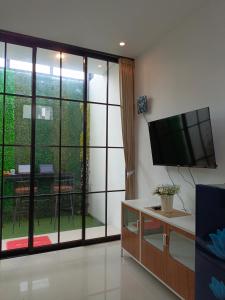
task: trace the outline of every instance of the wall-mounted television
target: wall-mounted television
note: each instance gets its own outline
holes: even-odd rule
[[[216,162],[213,139],[209,107],[204,108],[177,115],[154,121],[148,123],[152,153],[153,163],[154,165],[175,166],[209,168],[217,168]]]

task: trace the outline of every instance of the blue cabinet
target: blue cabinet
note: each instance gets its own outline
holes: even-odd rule
[[[196,264],[195,268],[196,274],[196,300],[225,300],[225,185],[197,185],[196,192]]]

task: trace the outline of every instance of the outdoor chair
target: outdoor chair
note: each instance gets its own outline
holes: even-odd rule
[[[25,216],[28,218],[29,210],[29,206],[30,200],[29,196],[30,192],[30,181],[28,180],[20,180],[15,182],[15,194],[16,196],[15,203],[13,211],[13,233],[14,231],[15,225],[18,219],[19,225],[20,226],[21,224],[21,218]],[[36,194],[37,192],[37,186],[35,182],[34,191]],[[39,223],[39,218],[38,220],[38,225]]]
[[[65,179],[57,180],[53,185],[53,193],[57,195],[53,196],[55,197],[54,206],[54,217],[55,215],[54,226],[55,226],[57,218],[58,212],[59,199],[59,195],[58,195],[60,192],[60,214],[62,210],[63,211],[68,211],[71,213],[71,217],[74,218],[74,203],[73,194],[71,194],[74,190],[74,179],[72,178],[67,178],[69,179]]]

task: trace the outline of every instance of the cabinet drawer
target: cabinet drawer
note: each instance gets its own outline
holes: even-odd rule
[[[195,274],[194,270],[195,268],[195,245],[194,236],[175,227],[168,224],[167,236],[168,235],[166,267],[166,283],[174,290],[185,299],[190,300],[195,299]]]
[[[122,231],[122,248],[123,248],[127,251],[138,260],[139,260],[140,253],[139,249],[140,249],[139,235],[136,234],[130,231],[126,228],[123,228]]]
[[[188,300],[194,300],[195,298],[195,273],[180,263],[168,256],[167,262],[166,265],[166,283],[175,291],[185,299]]]
[[[158,277],[163,280],[165,279],[165,270],[164,266],[165,262],[165,255],[164,251],[165,243],[165,238],[166,226],[164,223],[157,219],[143,213],[141,215],[141,261],[143,265]]]
[[[139,211],[136,210],[130,207],[123,204],[122,207],[122,229],[121,231],[122,235],[122,239],[121,244],[122,242],[122,247],[138,260],[139,260],[140,254],[140,222]]]
[[[141,252],[141,262],[147,269],[153,273],[162,280],[165,281],[165,266],[164,257],[163,253],[162,253],[154,247],[153,247],[147,242],[143,240],[142,239]]]

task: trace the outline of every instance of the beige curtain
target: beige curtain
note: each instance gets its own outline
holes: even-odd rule
[[[125,159],[126,169],[126,200],[135,198],[135,148],[134,125],[134,118],[135,114],[134,101],[134,61],[129,59],[121,58],[119,60],[120,88],[121,113],[122,124],[122,128],[124,148]]]

